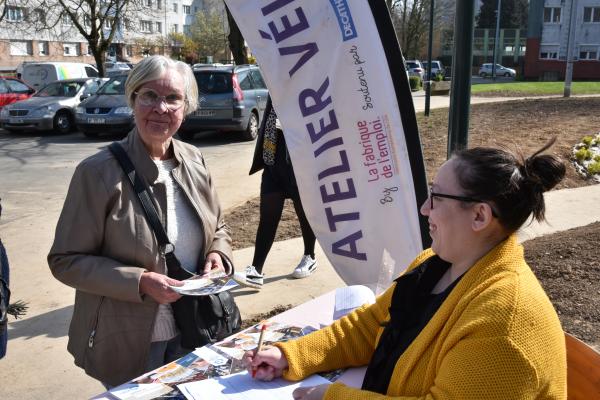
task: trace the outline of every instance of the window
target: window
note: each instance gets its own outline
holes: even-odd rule
[[[584,13],[583,22],[600,22],[600,7],[584,7]]]
[[[178,11],[178,5],[177,3],[173,3],[172,6],[172,8],[173,12],[177,13]]]
[[[13,55],[21,56],[32,55],[32,43],[31,41],[19,40],[11,40],[10,43],[10,54]]]
[[[38,44],[38,54],[41,56],[45,56],[49,55],[49,45],[47,41],[39,41]]]
[[[160,22],[156,22],[156,31],[160,33],[162,33],[162,23]]]
[[[171,31],[171,32],[176,33],[178,33],[178,24],[172,24]]]
[[[72,24],[72,22],[69,15],[67,14],[63,14],[61,19],[63,27],[64,26],[71,26]]]
[[[559,7],[544,7],[544,22],[547,23],[560,23],[561,17],[561,8]]]
[[[145,0],[144,3],[147,7],[152,7],[152,0]]]
[[[91,27],[91,19],[88,15],[84,15],[84,26],[87,27]]]
[[[77,43],[63,43],[63,52],[64,56],[78,56],[79,54],[79,44]]]
[[[249,90],[253,88],[252,86],[252,82],[250,76],[246,70],[245,72],[241,72],[237,74],[237,76],[239,84],[240,89],[245,90]]]
[[[125,47],[127,57],[132,57],[133,55],[133,46],[131,45],[127,45],[126,48]]]
[[[542,51],[540,54],[540,59],[558,59],[558,53],[555,51]]]
[[[8,88],[2,79],[1,81],[0,79],[0,94],[4,94],[9,93],[9,89]]]
[[[140,22],[140,27],[142,32],[148,33],[152,33],[152,21],[142,20]]]
[[[110,18],[106,18],[104,21],[104,28],[110,30],[111,28],[111,22],[112,22]]]
[[[256,87],[259,88],[266,89],[266,85],[258,69],[254,69],[250,71],[250,74]]]
[[[183,5],[182,7],[183,9],[183,13],[187,15],[190,15],[191,13],[191,6],[187,5]]]
[[[596,60],[597,58],[598,53],[596,49],[586,48],[581,48],[579,54],[579,59],[582,60]]]
[[[185,35],[189,36],[191,33],[191,26],[189,25],[183,25],[183,31],[184,35]]]
[[[162,0],[157,0],[157,9],[161,10],[162,8]]]
[[[21,7],[8,6],[6,11],[6,15],[7,21],[16,22],[24,21],[25,19],[25,9]]]
[[[24,84],[23,83],[13,79],[6,79],[6,83],[10,89],[11,93],[30,93],[30,89]]]

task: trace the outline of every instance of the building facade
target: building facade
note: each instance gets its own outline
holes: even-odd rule
[[[569,47],[569,36],[571,31],[573,35],[572,45],[573,65],[573,79],[600,79],[600,0],[530,0],[526,59],[525,64],[525,77],[531,79],[554,80],[563,80],[565,76],[567,56]]]
[[[14,71],[23,62],[58,61],[82,62],[95,64],[95,60],[89,49],[88,43],[73,25],[69,18],[63,18],[51,29],[40,29],[41,23],[35,23],[45,18],[54,7],[47,11],[37,8],[27,0],[20,3],[12,3],[8,6],[4,20],[0,22],[0,73]],[[174,32],[186,34],[190,32],[196,13],[210,7],[219,7],[219,3],[206,0],[137,0],[135,11],[128,11],[124,16],[124,21],[119,21],[112,43],[107,53],[107,60],[125,60],[135,63],[141,60],[144,56],[152,54],[170,55],[172,44],[169,40],[169,33]],[[89,18],[84,15],[84,26],[89,25]],[[227,20],[222,4],[219,10]],[[109,27],[105,27],[105,34],[109,33]],[[56,9],[61,9],[57,2]]]

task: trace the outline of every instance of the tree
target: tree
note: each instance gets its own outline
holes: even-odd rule
[[[430,7],[431,0],[385,0],[390,11],[399,42],[404,55],[408,59],[421,58],[427,43],[428,35]],[[435,0],[434,23],[434,30],[439,31],[447,28],[452,24],[451,18],[454,14],[454,2],[450,0]]]
[[[206,8],[196,13],[194,24],[191,27],[191,38],[197,42],[197,53],[199,57],[204,58],[208,56],[214,57],[217,56],[221,59],[225,57],[226,39],[226,33],[223,13],[216,9],[217,8]]]
[[[125,30],[132,32],[138,31],[140,27],[137,22],[139,15],[144,15],[150,18],[157,11],[149,7],[153,0],[24,0],[22,6],[27,8],[28,14],[21,25],[14,28],[24,32],[38,32],[42,30],[50,31],[57,37],[64,40],[79,34],[87,41],[89,51],[95,59],[100,76],[105,76],[104,64],[107,52],[116,37],[122,39]]]
[[[500,23],[500,28],[505,29],[510,29],[514,28],[519,29],[526,29],[528,16],[528,4],[527,0],[502,0],[501,4]],[[482,0],[480,11],[477,17],[477,28],[490,28],[495,29],[496,23],[496,15],[498,0]]]
[[[171,33],[169,37],[171,49],[171,57],[184,61],[191,64],[198,62],[198,42],[187,36],[181,33]]]
[[[241,32],[235,20],[230,12],[229,8],[225,5],[226,9],[227,17],[229,28],[228,40],[229,44],[229,48],[233,56],[235,63],[239,65],[248,63],[248,59],[247,48],[245,45],[245,41]]]

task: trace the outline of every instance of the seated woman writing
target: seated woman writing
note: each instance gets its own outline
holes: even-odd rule
[[[421,208],[421,213],[428,217],[432,246],[417,256],[406,272],[372,305],[362,307],[326,328],[299,339],[264,348],[259,354],[247,353],[244,358],[248,368],[256,368],[257,379],[268,380],[281,376],[290,380],[299,380],[317,372],[349,367],[368,365],[361,389],[348,387],[341,383],[296,389],[295,399],[523,399],[566,399],[566,357],[563,331],[553,306],[526,262],[515,233],[531,216],[541,222],[544,218],[544,192],[551,189],[565,176],[565,166],[555,156],[541,154],[554,142],[550,143],[525,160],[500,149],[475,148],[458,152],[440,168],[430,190],[430,196]]]

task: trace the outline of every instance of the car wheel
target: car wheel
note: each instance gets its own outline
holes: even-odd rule
[[[480,75],[481,76],[479,77],[486,78],[487,74],[485,72],[481,72]]]
[[[242,135],[243,139],[249,141],[253,140],[257,137],[259,128],[258,123],[258,118],[256,114],[257,113],[251,112],[249,120],[248,125],[245,131],[242,132]]]
[[[509,77],[512,75],[508,72],[504,74],[505,77]]]
[[[64,134],[68,133],[72,130],[73,126],[71,115],[67,111],[58,112],[54,118],[53,124],[54,130],[60,133]]]
[[[81,131],[84,135],[85,137],[90,138],[97,138],[99,134],[96,132],[85,131]]]
[[[181,140],[185,141],[189,141],[193,139],[194,137],[194,133],[187,131],[178,131],[178,134]]]

